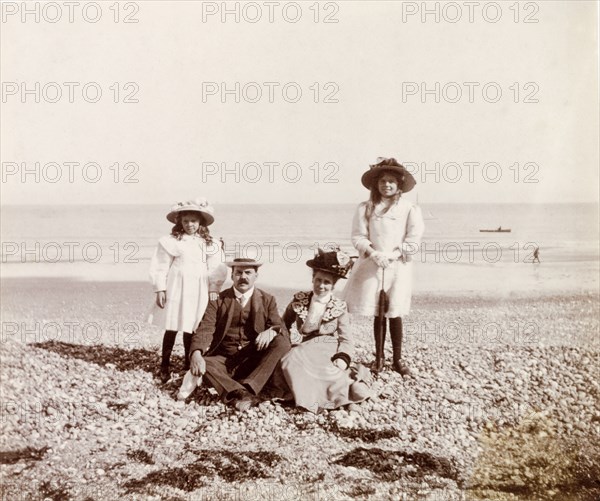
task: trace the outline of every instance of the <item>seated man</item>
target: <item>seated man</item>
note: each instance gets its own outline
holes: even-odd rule
[[[193,376],[204,375],[226,403],[233,403],[237,410],[245,411],[257,402],[256,397],[261,391],[271,376],[280,360],[291,348],[289,336],[278,313],[275,298],[254,286],[260,264],[252,259],[238,258],[231,262],[226,263],[232,270],[233,287],[222,291],[217,301],[210,301],[201,323],[192,338],[190,366]]]

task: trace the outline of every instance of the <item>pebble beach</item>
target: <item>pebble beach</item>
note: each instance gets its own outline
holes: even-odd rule
[[[175,398],[184,373],[181,338],[177,339],[172,380],[163,386],[156,379],[162,333],[144,322],[148,304],[148,284],[135,282],[92,282],[29,278],[2,280],[3,339],[1,344],[2,412],[0,449],[3,499],[323,500],[327,499],[422,500],[596,500],[600,495],[600,413],[598,311],[600,304],[597,292],[547,292],[542,296],[495,296],[415,294],[411,315],[405,319],[405,358],[413,373],[404,379],[390,368],[391,344],[386,345],[388,367],[374,379],[375,397],[350,409],[327,410],[317,415],[266,399],[243,415],[223,405],[211,389],[201,386],[184,402]],[[370,366],[374,358],[370,320],[355,316],[353,323],[358,361]],[[281,312],[295,290],[264,288],[275,294]]]
[[[0,143],[0,501],[600,501],[600,112],[598,42],[600,1],[189,1],[0,1],[2,91]],[[256,266],[256,287],[275,297],[280,316],[298,292],[331,288],[319,271],[337,271],[332,293],[347,303],[354,350],[320,350],[333,336],[312,336],[310,350],[293,352],[257,396],[239,389],[226,406],[210,381],[226,392],[213,372],[197,378],[185,370],[184,333],[179,332],[166,370],[172,327],[191,331],[203,319],[206,295],[232,287],[236,259]],[[226,317],[223,348],[244,365],[252,325],[267,340],[255,302],[244,295]],[[328,325],[346,326],[338,305],[321,297],[309,311],[291,306],[306,331],[332,334]],[[373,301],[385,308],[387,293],[389,322],[381,370],[381,339],[374,340]],[[298,408],[278,383],[295,376],[309,395]],[[255,392],[267,371],[238,366],[234,375]],[[341,253],[319,266],[313,261],[324,252]],[[328,401],[354,403],[337,408],[318,409]],[[403,326],[402,356],[398,355],[399,326]],[[215,265],[221,259],[225,282]]]

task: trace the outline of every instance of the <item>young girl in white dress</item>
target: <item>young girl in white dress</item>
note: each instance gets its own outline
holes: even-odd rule
[[[409,375],[409,370],[401,359],[403,330],[402,317],[409,313],[412,293],[412,256],[417,253],[424,229],[422,214],[419,207],[400,196],[412,189],[416,183],[412,175],[393,158],[381,158],[361,177],[362,184],[371,191],[370,199],[357,207],[352,226],[352,243],[359,252],[359,256],[345,290],[345,297],[350,314],[374,316],[374,332],[386,320],[378,317],[379,291],[383,288],[388,295],[389,305],[385,316],[389,322],[393,351],[393,369],[403,375]],[[383,353],[385,331],[383,337],[375,336],[376,353]],[[376,360],[375,371],[382,371],[384,360],[378,356]]]
[[[207,227],[214,222],[214,210],[204,198],[198,198],[192,201],[181,202],[173,206],[167,216],[168,221],[175,224],[170,235],[160,238],[157,248],[151,260],[150,275],[156,297],[150,321],[165,330],[162,346],[162,356],[160,372],[161,382],[166,383],[170,378],[170,358],[178,331],[182,331],[185,354],[185,370],[189,369],[189,352],[192,335],[200,323],[208,303],[209,299],[216,299],[227,273],[224,254],[220,243],[213,240]]]

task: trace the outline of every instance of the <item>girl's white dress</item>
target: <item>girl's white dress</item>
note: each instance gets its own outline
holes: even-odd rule
[[[191,333],[196,330],[208,305],[209,291],[219,292],[227,274],[224,254],[219,243],[208,244],[201,236],[184,234],[180,240],[170,235],[161,238],[151,261],[150,276],[155,292],[166,290],[166,303],[163,309],[154,304],[149,321],[165,330],[180,331]]]
[[[381,204],[376,207],[368,222],[365,215],[368,202],[363,202],[357,207],[352,226],[352,243],[359,252],[359,258],[355,264],[344,290],[344,297],[347,303],[349,312],[356,315],[376,316],[379,294],[381,288],[382,270],[364,253],[370,245],[377,251],[392,252],[396,249],[404,250],[411,254],[414,259],[418,259],[418,249],[424,229],[424,224],[420,208],[400,197],[397,204],[393,206],[385,213]],[[401,317],[409,313],[412,293],[412,263],[399,260],[391,263],[385,270],[384,287],[389,297],[389,307],[386,318]]]

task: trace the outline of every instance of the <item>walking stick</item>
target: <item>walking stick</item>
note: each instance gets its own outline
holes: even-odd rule
[[[374,335],[376,343],[376,356],[375,371],[379,372],[383,370],[385,357],[384,352],[384,347],[387,328],[387,323],[385,315],[388,309],[388,298],[384,288],[385,274],[385,269],[382,268],[382,280],[381,289],[379,293],[378,312],[378,317],[379,321],[375,327]]]

